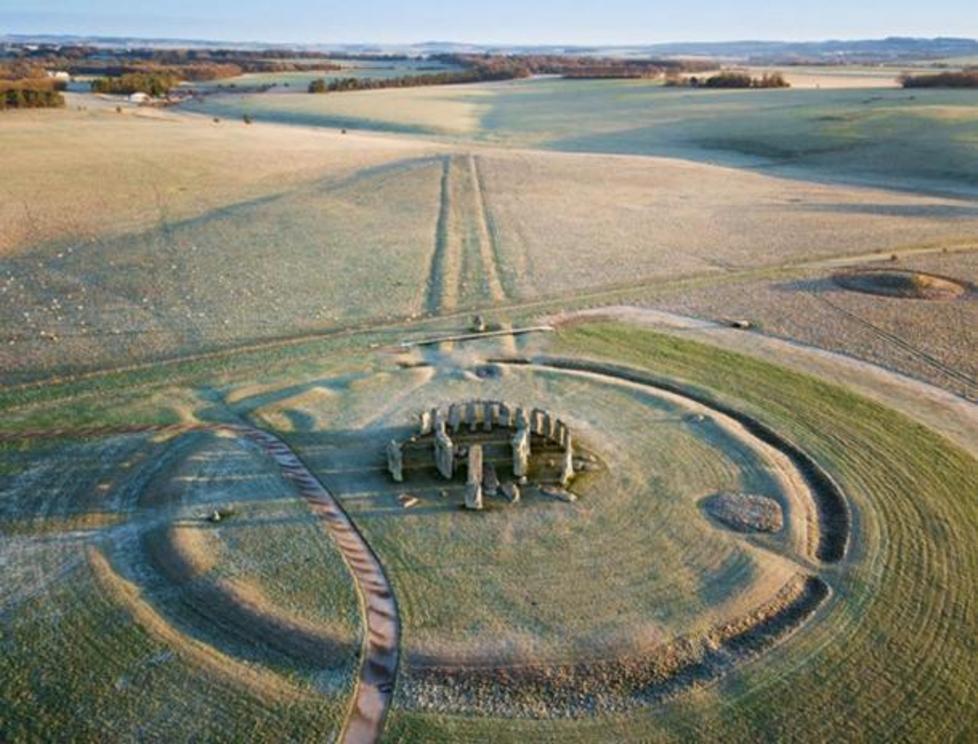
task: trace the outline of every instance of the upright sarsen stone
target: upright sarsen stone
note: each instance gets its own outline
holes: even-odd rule
[[[530,440],[530,432],[528,428],[520,427],[515,433],[511,441],[513,464],[513,471],[515,476],[520,477],[526,476],[528,472],[528,463],[531,449]]]
[[[468,467],[465,497],[465,505],[467,509],[478,510],[483,509],[483,494],[482,490],[483,470],[483,455],[482,446],[478,444],[471,444],[468,451]]]
[[[432,432],[433,422],[433,415],[432,411],[426,410],[419,413],[419,434],[422,436],[428,435]]]
[[[446,432],[444,420],[440,417],[436,423],[435,434],[435,456],[436,466],[442,477],[449,480],[453,477],[454,469],[454,444]]]
[[[388,444],[386,449],[388,469],[394,481],[399,482],[403,482],[403,456],[401,448],[397,441],[392,439]]]
[[[455,434],[460,430],[462,424],[463,410],[461,405],[457,404],[451,404],[449,408],[448,417],[448,424],[452,429]]]
[[[500,485],[495,468],[491,462],[485,462],[483,468],[483,475],[482,480],[483,492],[485,496],[493,497],[497,495]]]
[[[539,409],[532,409],[530,416],[530,426],[532,433],[541,436],[545,436],[544,422],[545,412]]]
[[[482,405],[483,421],[482,419],[483,431],[487,432],[491,432],[493,428],[495,409],[495,404],[492,402],[484,402]]]
[[[514,426],[514,410],[506,402],[500,402],[498,410],[499,411],[498,420],[499,425],[506,428],[510,428]]]
[[[562,486],[566,488],[570,483],[573,478],[575,473],[573,463],[573,448],[570,435],[568,433],[567,438],[567,443],[563,453],[560,480]]]

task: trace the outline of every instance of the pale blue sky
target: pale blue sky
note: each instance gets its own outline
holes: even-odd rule
[[[762,0],[699,0],[695,2],[648,0],[493,0],[416,0],[409,2],[394,0],[113,0],[0,0],[0,33],[63,33],[297,42],[373,42],[390,43],[441,40],[489,43],[535,43],[630,44],[647,42],[761,39],[798,40],[837,38],[876,38],[889,35],[978,37],[978,8],[975,0],[813,0],[773,3]]]

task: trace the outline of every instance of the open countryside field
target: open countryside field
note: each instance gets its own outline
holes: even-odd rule
[[[900,71],[887,71],[875,90],[862,87],[757,91],[716,91],[669,88],[656,81],[563,80],[546,78],[475,85],[364,92],[351,95],[218,96],[193,105],[193,109],[230,118],[248,113],[273,122],[460,136],[493,144],[584,152],[655,155],[765,169],[808,178],[840,180],[914,190],[930,190],[973,195],[976,187],[975,92],[894,89],[892,83]],[[829,68],[833,76],[843,72]]]
[[[496,149],[287,127],[250,125],[167,114],[149,117],[111,111],[69,113],[73,127],[49,112],[14,116],[12,138],[29,151],[50,140],[70,150],[71,167],[84,176],[65,189],[22,175],[4,184],[9,246],[0,261],[0,352],[5,380],[12,382],[208,351],[226,346],[460,310],[686,280],[718,282],[726,275],[796,269],[829,260],[930,248],[968,248],[978,220],[971,201],[789,180],[760,173],[658,158]],[[98,144],[105,131],[121,138],[134,158],[103,160]],[[166,159],[163,144],[200,147],[201,159],[189,155],[187,169]],[[970,294],[952,305],[967,330],[976,308]],[[742,297],[728,308],[710,306],[710,313],[757,315]],[[947,272],[971,283],[976,278],[948,258]],[[913,309],[926,317],[949,308],[931,303]],[[409,94],[411,89],[344,94],[377,96]],[[236,146],[255,168],[237,168]],[[58,197],[38,199],[49,187]]]
[[[118,96],[71,91],[67,109],[0,112],[0,141],[8,168],[0,190],[0,740],[513,741],[971,741],[978,730],[978,603],[978,100],[974,91],[895,89],[896,67],[797,67],[794,90],[705,90],[665,86],[658,80],[527,78],[499,82],[306,94],[309,73],[257,73],[205,83],[208,95],[181,106],[139,106]],[[383,77],[445,64],[442,60],[358,60],[354,74]]]

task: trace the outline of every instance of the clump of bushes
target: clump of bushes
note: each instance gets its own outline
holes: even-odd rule
[[[715,89],[766,89],[789,88],[790,85],[781,72],[766,73],[756,78],[745,72],[731,71],[724,71],[704,79],[694,76],[680,78],[672,76],[666,78],[666,86],[677,86],[700,87]]]
[[[52,81],[29,79],[12,81],[0,80],[0,110],[24,108],[51,108],[64,107],[65,99]]]
[[[0,110],[19,108],[40,108],[63,107],[66,101],[60,92],[66,88],[66,82],[48,77],[45,69],[20,62],[9,64],[0,64]]]
[[[903,75],[900,80],[903,88],[978,88],[978,70],[967,70],[958,72],[944,72],[932,74],[910,75]]]
[[[91,90],[96,93],[129,95],[140,92],[156,97],[164,96],[180,82],[180,77],[171,73],[141,73],[128,73],[115,77],[106,77],[98,78],[91,83]]]

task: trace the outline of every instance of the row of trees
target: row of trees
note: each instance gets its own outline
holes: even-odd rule
[[[93,80],[91,84],[92,91],[97,93],[130,95],[137,92],[141,92],[155,97],[166,96],[172,88],[179,84],[180,79],[177,75],[165,73],[129,73],[116,77],[104,77]]]
[[[527,76],[529,72],[516,70],[485,70],[473,68],[459,71],[447,71],[428,74],[402,76],[387,78],[357,78],[353,77],[337,78],[331,80],[319,79],[312,81],[307,88],[310,93],[325,93],[364,90],[470,83],[513,79]]]
[[[780,72],[766,73],[758,77],[754,77],[745,72],[731,71],[724,71],[706,78],[692,76],[683,78],[675,77],[667,77],[666,85],[675,86],[700,87],[715,89],[762,89],[787,88],[791,86]]]
[[[312,53],[280,50],[265,51],[217,50],[122,49],[109,51],[90,47],[79,46],[23,51],[22,60],[48,68],[65,70],[72,75],[91,75],[118,76],[129,73],[150,72],[169,69],[178,73],[183,79],[194,81],[212,80],[239,75],[243,72],[258,72],[327,71],[342,69],[339,65],[326,56]]]
[[[934,74],[904,75],[901,79],[901,83],[904,88],[978,88],[978,69],[969,69],[964,71],[954,72],[943,72]]]
[[[533,55],[445,54],[432,57],[442,62],[468,68],[499,70],[521,70],[525,74],[548,74],[579,78],[596,77],[604,78],[621,77],[627,78],[654,77],[670,72],[694,72],[707,70],[711,65],[699,60],[649,59],[628,59],[563,55]]]

